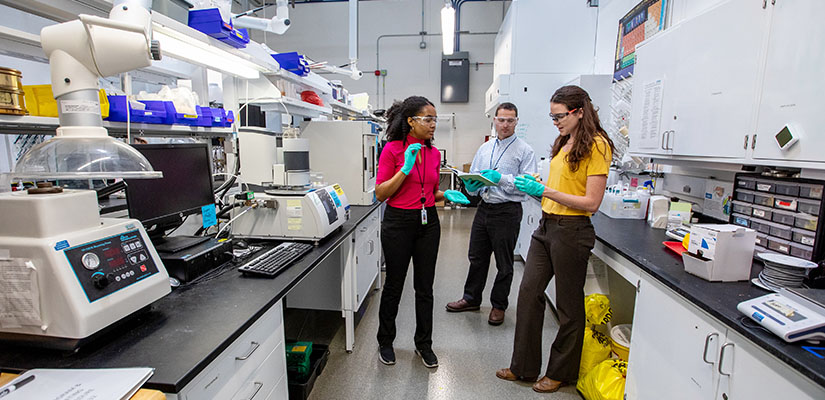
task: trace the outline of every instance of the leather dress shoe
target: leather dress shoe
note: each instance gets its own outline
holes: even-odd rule
[[[535,392],[544,393],[552,393],[558,391],[562,387],[566,385],[562,382],[553,380],[545,376],[535,383],[532,387]]]
[[[491,325],[497,326],[502,324],[504,322],[505,312],[504,310],[496,308],[492,308],[489,315],[488,322]]]
[[[448,303],[446,306],[446,310],[450,312],[456,312],[473,311],[481,309],[479,305],[471,305],[463,298],[457,301]]]
[[[504,368],[496,371],[496,376],[500,379],[511,381],[517,381],[517,380],[529,382],[535,382],[537,378],[528,378],[516,376],[509,368]]]

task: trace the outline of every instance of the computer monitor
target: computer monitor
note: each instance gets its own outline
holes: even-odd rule
[[[140,220],[153,240],[163,235],[166,230],[180,225],[185,217],[192,214],[200,213],[203,206],[214,204],[212,173],[212,165],[209,146],[204,143],[188,143],[184,144],[137,144],[133,146],[146,157],[155,170],[163,171],[163,179],[126,179],[127,191],[127,200],[130,217]]]

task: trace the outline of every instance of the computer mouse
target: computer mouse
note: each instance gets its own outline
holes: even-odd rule
[[[239,249],[246,249],[248,248],[248,244],[246,241],[240,240],[236,240],[238,241],[233,242],[233,247]]]
[[[173,277],[169,277],[170,286],[173,288],[175,288],[179,287],[181,283],[177,278]]]

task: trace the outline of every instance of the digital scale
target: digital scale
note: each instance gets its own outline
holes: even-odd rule
[[[825,339],[825,289],[816,289],[782,288],[777,292],[742,302],[737,305],[738,310],[787,342],[794,342],[804,340],[815,342]]]

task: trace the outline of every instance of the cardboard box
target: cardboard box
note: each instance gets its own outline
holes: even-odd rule
[[[756,238],[755,230],[732,224],[696,224],[691,227],[688,249],[682,256],[686,272],[690,273],[710,281],[744,281],[750,279],[750,274]]]
[[[465,163],[467,164],[463,164],[462,169],[463,172],[468,173],[470,172],[471,164],[469,163]]]

